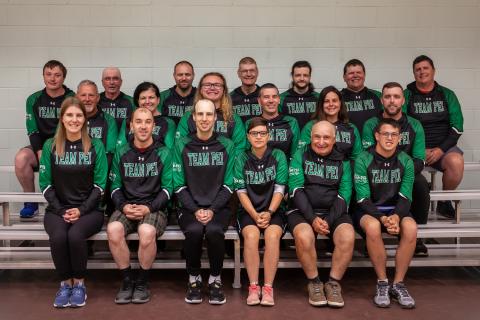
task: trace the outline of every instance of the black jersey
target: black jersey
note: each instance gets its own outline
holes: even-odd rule
[[[355,125],[358,129],[360,131],[360,135],[362,135],[363,126],[366,121],[372,117],[376,116],[383,110],[382,104],[380,99],[381,93],[375,90],[369,89],[365,87],[358,92],[354,92],[347,88],[342,89],[341,93],[347,109],[349,121]]]
[[[261,107],[258,102],[258,98],[260,90],[260,88],[257,84],[255,91],[249,94],[244,93],[241,87],[238,87],[230,93],[232,104],[233,112],[239,116],[244,123],[248,120],[256,116],[260,116],[262,112]]]
[[[161,114],[170,118],[175,122],[175,125],[177,125],[184,114],[192,109],[193,105],[194,97],[197,89],[193,86],[190,94],[184,97],[180,95],[176,92],[176,85],[170,88],[161,92],[159,110]]]
[[[293,116],[297,121],[301,130],[307,122],[311,119],[316,110],[317,102],[319,97],[319,93],[312,90],[307,91],[305,94],[301,94],[297,93],[291,88],[280,95],[281,100],[279,106],[279,112],[282,114]]]
[[[116,99],[112,100],[106,97],[105,92],[100,93],[100,100],[98,104],[99,108],[114,118],[116,122],[118,128],[120,128],[123,121],[131,116],[132,113],[135,108],[133,100],[131,96],[129,96],[122,92],[121,91],[119,95]]]
[[[87,119],[88,130],[90,137],[95,138],[101,140],[104,145],[106,153],[114,154],[117,142],[118,132],[116,124],[115,119],[108,114],[104,113],[102,110],[98,110],[94,115]]]
[[[173,120],[169,118],[162,115],[155,115],[154,120],[155,126],[154,126],[152,134],[154,141],[158,142],[166,146],[171,149],[173,148],[176,128]],[[129,118],[123,122],[119,132],[117,145],[125,145],[129,141],[133,141],[133,133],[130,129],[130,124],[131,120]]]

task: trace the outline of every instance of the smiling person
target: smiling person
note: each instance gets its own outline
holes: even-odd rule
[[[281,206],[288,180],[288,168],[286,156],[281,150],[271,147],[268,143],[269,139],[268,122],[264,118],[256,117],[249,120],[247,135],[251,148],[237,156],[234,177],[234,184],[241,206],[238,213],[238,224],[244,240],[244,260],[249,279],[249,285],[247,301],[247,305],[260,305],[274,306],[273,284],[279,259],[280,241],[284,228],[284,207]],[[260,289],[259,282],[259,274],[260,260],[258,247],[261,232],[265,238],[264,266],[264,286]]]
[[[226,300],[221,279],[225,249],[224,235],[231,219],[231,210],[228,205],[233,189],[233,171],[235,159],[235,150],[232,141],[214,131],[218,113],[213,102],[206,99],[201,99],[196,102],[192,111],[192,115],[196,128],[196,132],[178,140],[175,146],[173,166],[174,191],[179,201],[178,214],[178,222],[185,236],[184,250],[186,261],[186,268],[189,276],[187,293],[185,299],[186,303],[201,303],[203,299],[202,292],[202,278],[200,272],[202,247],[204,236],[206,240],[210,269],[210,275],[208,282],[210,304],[224,304]]]
[[[425,131],[426,157],[426,164],[443,173],[442,180],[444,190],[453,190],[457,188],[463,178],[464,164],[463,151],[456,145],[463,131],[463,116],[458,98],[453,91],[438,84],[435,80],[435,68],[432,59],[422,54],[413,60],[413,70],[415,81],[409,84],[405,90],[405,100],[404,111],[412,117],[420,121]],[[455,217],[455,211],[450,201],[439,201],[437,205],[437,212],[449,218]]]
[[[415,302],[408,292],[404,282],[405,276],[414,253],[417,234],[417,226],[410,213],[414,175],[414,165],[412,159],[404,152],[398,148],[400,136],[400,126],[395,119],[385,118],[379,121],[375,131],[375,147],[361,153],[355,161],[354,176],[354,182],[358,207],[354,215],[354,221],[357,228],[365,238],[368,253],[377,277],[376,293],[373,300],[375,305],[379,307],[388,307],[390,303],[390,296],[399,302],[402,308],[415,308]],[[386,270],[386,262],[387,256],[381,232],[399,236],[399,242],[395,257],[395,272],[393,284],[389,286]]]
[[[160,102],[160,92],[158,86],[151,82],[141,82],[136,88],[134,92],[134,101],[137,108],[146,108],[153,114],[155,126],[154,126],[152,134],[154,140],[159,142],[171,149],[173,148],[175,135],[175,125],[174,121],[160,113],[157,107]],[[126,144],[133,139],[133,132],[130,127],[131,119],[127,119],[123,123],[119,133],[118,145],[122,145]]]
[[[97,139],[92,139],[88,136],[85,107],[77,98],[69,97],[63,101],[60,112],[60,122],[55,136],[45,142],[40,162],[39,184],[43,194],[48,203],[44,219],[45,230],[49,236],[52,257],[57,273],[62,280],[53,305],[58,308],[71,307],[80,307],[86,304],[86,288],[84,280],[87,267],[87,239],[101,230],[105,218],[99,207],[106,183],[108,167],[104,148],[102,142]]]
[[[234,113],[240,117],[244,123],[248,120],[256,116],[260,115],[262,111],[258,102],[258,97],[260,88],[257,84],[258,72],[256,61],[250,57],[244,57],[239,62],[237,74],[242,84],[230,93]]]
[[[35,192],[34,171],[38,171],[39,160],[41,156],[43,146],[46,140],[54,136],[58,121],[58,115],[60,112],[60,106],[66,97],[73,96],[75,93],[64,85],[64,81],[67,74],[67,70],[63,64],[56,60],[50,60],[43,66],[43,80],[45,85],[44,89],[36,92],[29,96],[26,102],[26,122],[27,134],[29,138],[30,145],[20,149],[15,156],[15,173],[20,184],[24,192]],[[27,219],[34,217],[38,212],[38,203],[24,203],[24,207],[20,211],[20,218]]]
[[[313,120],[309,121],[302,130],[300,135],[299,148],[309,144],[311,137],[312,126],[319,121],[325,120],[333,124],[336,128],[336,148],[347,158],[353,160],[362,150],[361,138],[357,128],[354,124],[350,123],[342,95],[334,86],[328,86],[321,91],[316,111],[313,116]]]
[[[220,135],[224,136],[233,141],[237,150],[245,150],[245,131],[243,123],[239,116],[233,113],[231,99],[229,95],[225,78],[221,73],[215,72],[211,72],[203,75],[199,82],[199,90],[197,90],[194,103],[202,99],[206,99],[210,100],[214,103],[216,110],[216,119],[214,125],[214,131]],[[197,128],[192,112],[187,112],[180,121],[177,128],[176,137],[184,137],[196,132]]]

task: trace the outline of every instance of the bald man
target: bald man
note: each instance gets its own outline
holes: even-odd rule
[[[355,236],[354,230],[350,216],[346,213],[352,191],[352,180],[351,169],[349,161],[343,161],[343,156],[335,147],[336,128],[328,121],[320,121],[312,127],[310,144],[303,147],[296,152],[290,164],[289,177],[289,189],[293,209],[287,213],[288,227],[294,237],[297,255],[308,280],[309,303],[314,306],[328,306],[340,308],[344,306],[344,301],[341,294],[340,282],[352,258]],[[328,281],[324,285],[319,278],[315,242],[317,234],[325,235],[334,241],[335,248],[333,252],[332,263]]]

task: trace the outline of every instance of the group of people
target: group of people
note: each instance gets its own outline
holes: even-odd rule
[[[463,157],[457,142],[463,130],[463,116],[455,93],[434,81],[435,69],[432,59],[423,55],[413,61],[414,81],[404,89],[398,82],[388,82],[379,93],[365,86],[365,67],[359,59],[352,59],[345,64],[343,75],[347,87],[342,90],[329,86],[317,93],[311,83],[312,67],[306,60],[293,63],[291,88],[283,93],[272,83],[257,85],[258,69],[255,60],[249,56],[240,60],[237,73],[242,85],[229,93],[224,75],[215,71],[202,75],[197,88],[193,87],[194,69],[189,61],[180,61],[175,65],[173,75],[176,85],[162,92],[153,82],[143,82],[136,87],[132,98],[121,91],[122,79],[119,68],[106,68],[102,74],[103,93],[92,80],[81,81],[75,93],[63,85],[67,71],[61,62],[51,59],[43,68],[45,88],[27,98],[27,130],[31,145],[21,149],[15,159],[16,174],[25,192],[34,192],[34,171],[39,169],[39,185],[47,201],[44,224],[50,240],[53,261],[62,281],[54,301],[54,307],[78,307],[86,304],[85,278],[88,256],[87,239],[102,229],[105,213],[108,217],[107,231],[110,250],[122,276],[122,285],[115,298],[117,304],[144,303],[150,301],[149,274],[157,252],[157,238],[163,234],[170,214],[174,213],[185,236],[184,253],[188,278],[185,302],[202,303],[204,295],[201,262],[202,246],[205,238],[210,268],[208,280],[208,300],[210,304],[226,303],[221,276],[225,251],[224,233],[234,217],[243,241],[245,265],[249,281],[247,305],[275,305],[273,287],[279,259],[281,238],[287,227],[293,236],[297,255],[307,279],[308,301],[313,306],[344,307],[340,282],[352,258],[356,231],[365,238],[367,252],[378,278],[373,301],[378,307],[389,307],[391,297],[406,309],[416,306],[405,285],[404,279],[413,255],[428,255],[427,246],[416,237],[418,224],[428,223],[429,186],[421,172],[426,164],[443,172],[443,189],[455,189],[463,177]],[[329,237],[332,265],[327,279],[321,280],[317,266],[316,238],[319,234]],[[386,270],[386,255],[382,231],[399,237],[393,281],[389,283]],[[138,232],[138,258],[140,267],[135,274],[130,265],[130,250],[125,236]],[[26,203],[19,215],[28,220],[39,211],[36,203]],[[259,239],[264,234],[263,286],[260,281]],[[451,217],[454,213],[451,202],[439,202],[437,211]]]

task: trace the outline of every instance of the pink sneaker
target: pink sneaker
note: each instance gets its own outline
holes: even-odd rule
[[[260,286],[253,284],[254,285],[250,285],[248,289],[249,291],[247,299],[247,305],[251,306],[260,304]]]
[[[263,306],[274,306],[274,304],[273,287],[269,286],[263,286],[262,289],[262,296],[261,303],[259,303]]]

